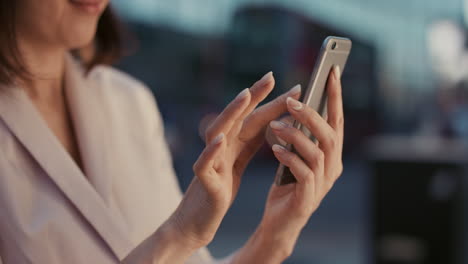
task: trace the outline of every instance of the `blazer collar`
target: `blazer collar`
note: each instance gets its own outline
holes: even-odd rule
[[[107,125],[105,114],[105,108],[100,102],[104,101],[100,93],[100,88],[91,78],[86,78],[86,74],[79,62],[74,59],[69,55],[66,60],[65,93],[70,114],[73,121],[73,126],[77,140],[85,173],[89,181],[93,186],[107,205],[111,205],[112,185],[112,175],[114,175],[115,164],[112,164],[112,144],[110,141],[111,127]]]
[[[128,229],[119,212],[111,209],[109,202],[111,191],[111,180],[114,170],[111,163],[112,155],[111,151],[107,148],[111,145],[106,134],[110,128],[106,125],[106,121],[98,101],[99,94],[93,82],[86,79],[82,67],[69,55],[66,60],[66,95],[76,134],[85,171],[88,177],[89,181],[54,135],[33,105],[24,91],[20,87],[15,87],[0,95],[0,116],[15,136],[66,196],[76,207],[102,238],[117,257],[121,260],[135,247],[128,234]]]

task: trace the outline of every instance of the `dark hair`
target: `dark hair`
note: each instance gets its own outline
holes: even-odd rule
[[[15,2],[10,0],[0,0],[0,84],[10,85],[17,78],[28,80],[32,77],[25,65],[21,56],[18,46],[16,35],[15,21],[17,8]],[[103,13],[99,20],[96,35],[94,41],[94,50],[92,56],[89,60],[83,62],[88,70],[99,64],[111,64],[117,61],[120,57],[124,55],[123,38],[127,36],[126,32],[109,5]],[[79,54],[78,51],[73,54]]]

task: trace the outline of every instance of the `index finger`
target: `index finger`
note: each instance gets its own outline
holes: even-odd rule
[[[331,127],[337,132],[341,135],[343,135],[344,122],[343,105],[342,94],[342,90],[340,76],[341,74],[339,66],[335,65],[330,73],[327,83],[328,103],[328,121]]]
[[[251,100],[249,105],[242,114],[240,118],[243,119],[247,116],[256,108],[258,104],[262,101],[270,94],[273,89],[275,85],[275,80],[273,76],[273,73],[271,71],[266,74],[250,88],[251,96]]]
[[[300,97],[301,91],[301,85],[296,85],[289,91],[283,94],[275,99],[260,107],[255,110],[245,121],[245,125],[248,129],[243,133],[242,138],[244,140],[248,140],[254,137],[264,129],[269,123],[271,121],[277,118],[283,114],[287,112],[287,108],[286,101],[288,97],[291,97],[297,99]]]
[[[252,86],[249,90],[251,95],[251,99],[249,105],[245,108],[243,112],[238,118],[237,126],[231,130],[232,134],[238,134],[242,128],[243,122],[247,116],[251,114],[260,102],[264,100],[271,92],[274,88],[275,82],[272,71],[271,71],[266,74],[258,81],[252,85]]]
[[[242,114],[249,104],[251,97],[250,92],[248,88],[246,88],[231,102],[215,120],[207,130],[205,136],[205,140],[207,144],[212,141],[215,137],[221,133],[227,135],[237,120]]]

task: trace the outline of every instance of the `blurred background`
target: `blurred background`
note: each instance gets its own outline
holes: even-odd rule
[[[211,118],[225,106],[236,94],[271,70],[276,78],[276,87],[269,100],[299,83],[306,87],[322,42],[328,34],[352,38],[353,48],[343,75],[343,88],[346,122],[344,160],[345,172],[302,233],[293,255],[285,263],[305,264],[353,263],[412,264],[432,263],[451,264],[468,263],[467,194],[468,132],[468,1],[460,0],[235,0],[113,0],[113,4],[135,38],[133,53],[121,61],[118,67],[146,83],[154,93],[164,118],[167,139],[170,145],[181,186],[185,189],[193,176],[191,168],[204,146],[199,134]],[[237,199],[225,219],[215,239],[209,247],[214,256],[223,257],[242,246],[259,223],[267,193],[278,164],[268,147],[264,147],[248,168]]]

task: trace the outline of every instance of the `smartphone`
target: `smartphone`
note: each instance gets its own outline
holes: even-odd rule
[[[329,74],[335,65],[339,66],[342,74],[351,50],[352,44],[350,39],[339,37],[329,36],[324,41],[314,68],[309,85],[305,93],[303,93],[300,100],[307,105],[315,110],[324,117],[327,115],[327,97],[326,86]],[[289,168],[280,163],[275,176],[275,181],[277,185],[284,185],[296,182],[296,179],[289,169]],[[310,131],[301,124],[295,121],[293,126],[301,131],[312,140],[317,143],[317,140],[312,136]],[[298,154],[292,145],[288,144],[286,148],[295,153]]]

